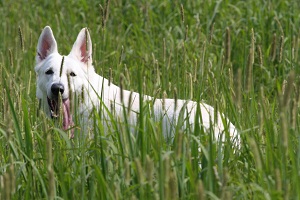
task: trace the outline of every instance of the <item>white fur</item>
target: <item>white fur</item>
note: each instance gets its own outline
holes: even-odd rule
[[[96,74],[92,65],[92,45],[90,36],[88,30],[85,28],[81,30],[73,47],[69,55],[64,56],[64,60],[62,72],[60,77],[60,69],[63,56],[58,53],[57,48],[57,44],[53,35],[51,28],[47,26],[43,30],[39,39],[37,48],[36,65],[35,70],[37,74],[37,97],[41,99],[44,111],[50,116],[50,110],[47,101],[47,97],[52,99],[51,86],[55,83],[60,83],[64,85],[65,89],[61,99],[66,99],[71,97],[76,98],[84,96],[83,101],[79,101],[79,105],[75,109],[85,118],[83,123],[87,122],[91,112],[94,107],[99,108],[102,102],[109,110],[113,109],[114,116],[123,119],[123,104],[126,109],[130,106],[129,121],[131,125],[135,126],[137,122],[137,118],[139,111],[139,93],[133,92],[126,90],[121,91],[119,87],[111,83],[109,84],[108,80]],[[192,125],[195,123],[195,119],[197,104],[196,102],[187,100],[177,100],[177,102],[173,99],[154,99],[146,94],[143,98],[145,102],[152,102],[153,106],[153,110],[154,120],[162,120],[162,124],[165,137],[174,137],[174,130],[181,111],[186,121],[184,127],[188,123]],[[222,135],[223,142],[225,137],[224,131],[228,131],[234,142],[239,144],[239,135],[234,125],[222,114],[218,113],[215,120],[214,108],[204,103],[200,103],[202,118],[202,124],[206,131],[213,130],[215,139],[219,139]],[[54,74],[45,74],[48,69],[53,70]],[[121,99],[121,92],[123,93],[123,103]],[[71,72],[77,76],[70,76]],[[101,102],[99,99],[101,96]]]

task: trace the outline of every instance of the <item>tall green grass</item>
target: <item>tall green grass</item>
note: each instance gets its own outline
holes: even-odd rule
[[[59,1],[10,2],[0,1],[1,30],[0,35],[0,175],[0,199],[299,199],[300,184],[299,169],[300,160],[299,127],[299,66],[299,4],[295,1],[278,0],[262,1],[169,1],[165,0],[137,1],[74,1],[66,3]],[[223,146],[213,142],[211,135],[197,126],[193,129],[176,129],[176,137],[171,141],[164,140],[160,121],[154,121],[148,106],[144,104],[137,128],[133,134],[128,125],[112,117],[112,126],[107,130],[102,124],[101,114],[94,112],[95,123],[92,140],[86,135],[79,135],[80,127],[76,128],[74,141],[41,111],[35,95],[35,82],[34,63],[37,41],[44,25],[50,25],[54,32],[60,53],[68,54],[81,27],[88,27],[93,41],[93,58],[95,69],[98,73],[127,89],[162,98],[170,98],[202,100],[224,113],[240,131],[242,144],[237,151],[228,140]]]

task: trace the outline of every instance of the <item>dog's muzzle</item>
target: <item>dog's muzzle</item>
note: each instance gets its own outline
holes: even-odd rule
[[[63,115],[63,129],[66,130],[70,128],[73,124],[72,117],[70,111],[70,102],[69,98],[62,98],[63,94],[65,90],[64,85],[60,83],[54,83],[51,87],[52,98],[47,97],[49,108],[50,108],[51,118],[58,118],[59,116],[60,110],[62,111]],[[72,138],[73,136],[73,130],[71,136]],[[62,110],[61,107],[61,102],[62,104]]]

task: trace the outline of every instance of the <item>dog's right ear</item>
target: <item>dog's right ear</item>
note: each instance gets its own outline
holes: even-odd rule
[[[75,58],[85,64],[89,64],[86,66],[90,66],[92,62],[92,45],[91,38],[89,32],[87,28],[83,28],[78,35],[76,40],[69,55],[73,56]]]
[[[52,31],[50,27],[48,26],[46,26],[43,30],[40,36],[38,41],[36,59],[36,63],[38,63],[42,61],[46,58],[52,53],[57,52],[57,44]]]

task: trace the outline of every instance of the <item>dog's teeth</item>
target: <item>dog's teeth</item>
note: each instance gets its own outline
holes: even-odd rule
[[[57,118],[58,116],[52,109],[51,111],[51,115],[53,118]]]

